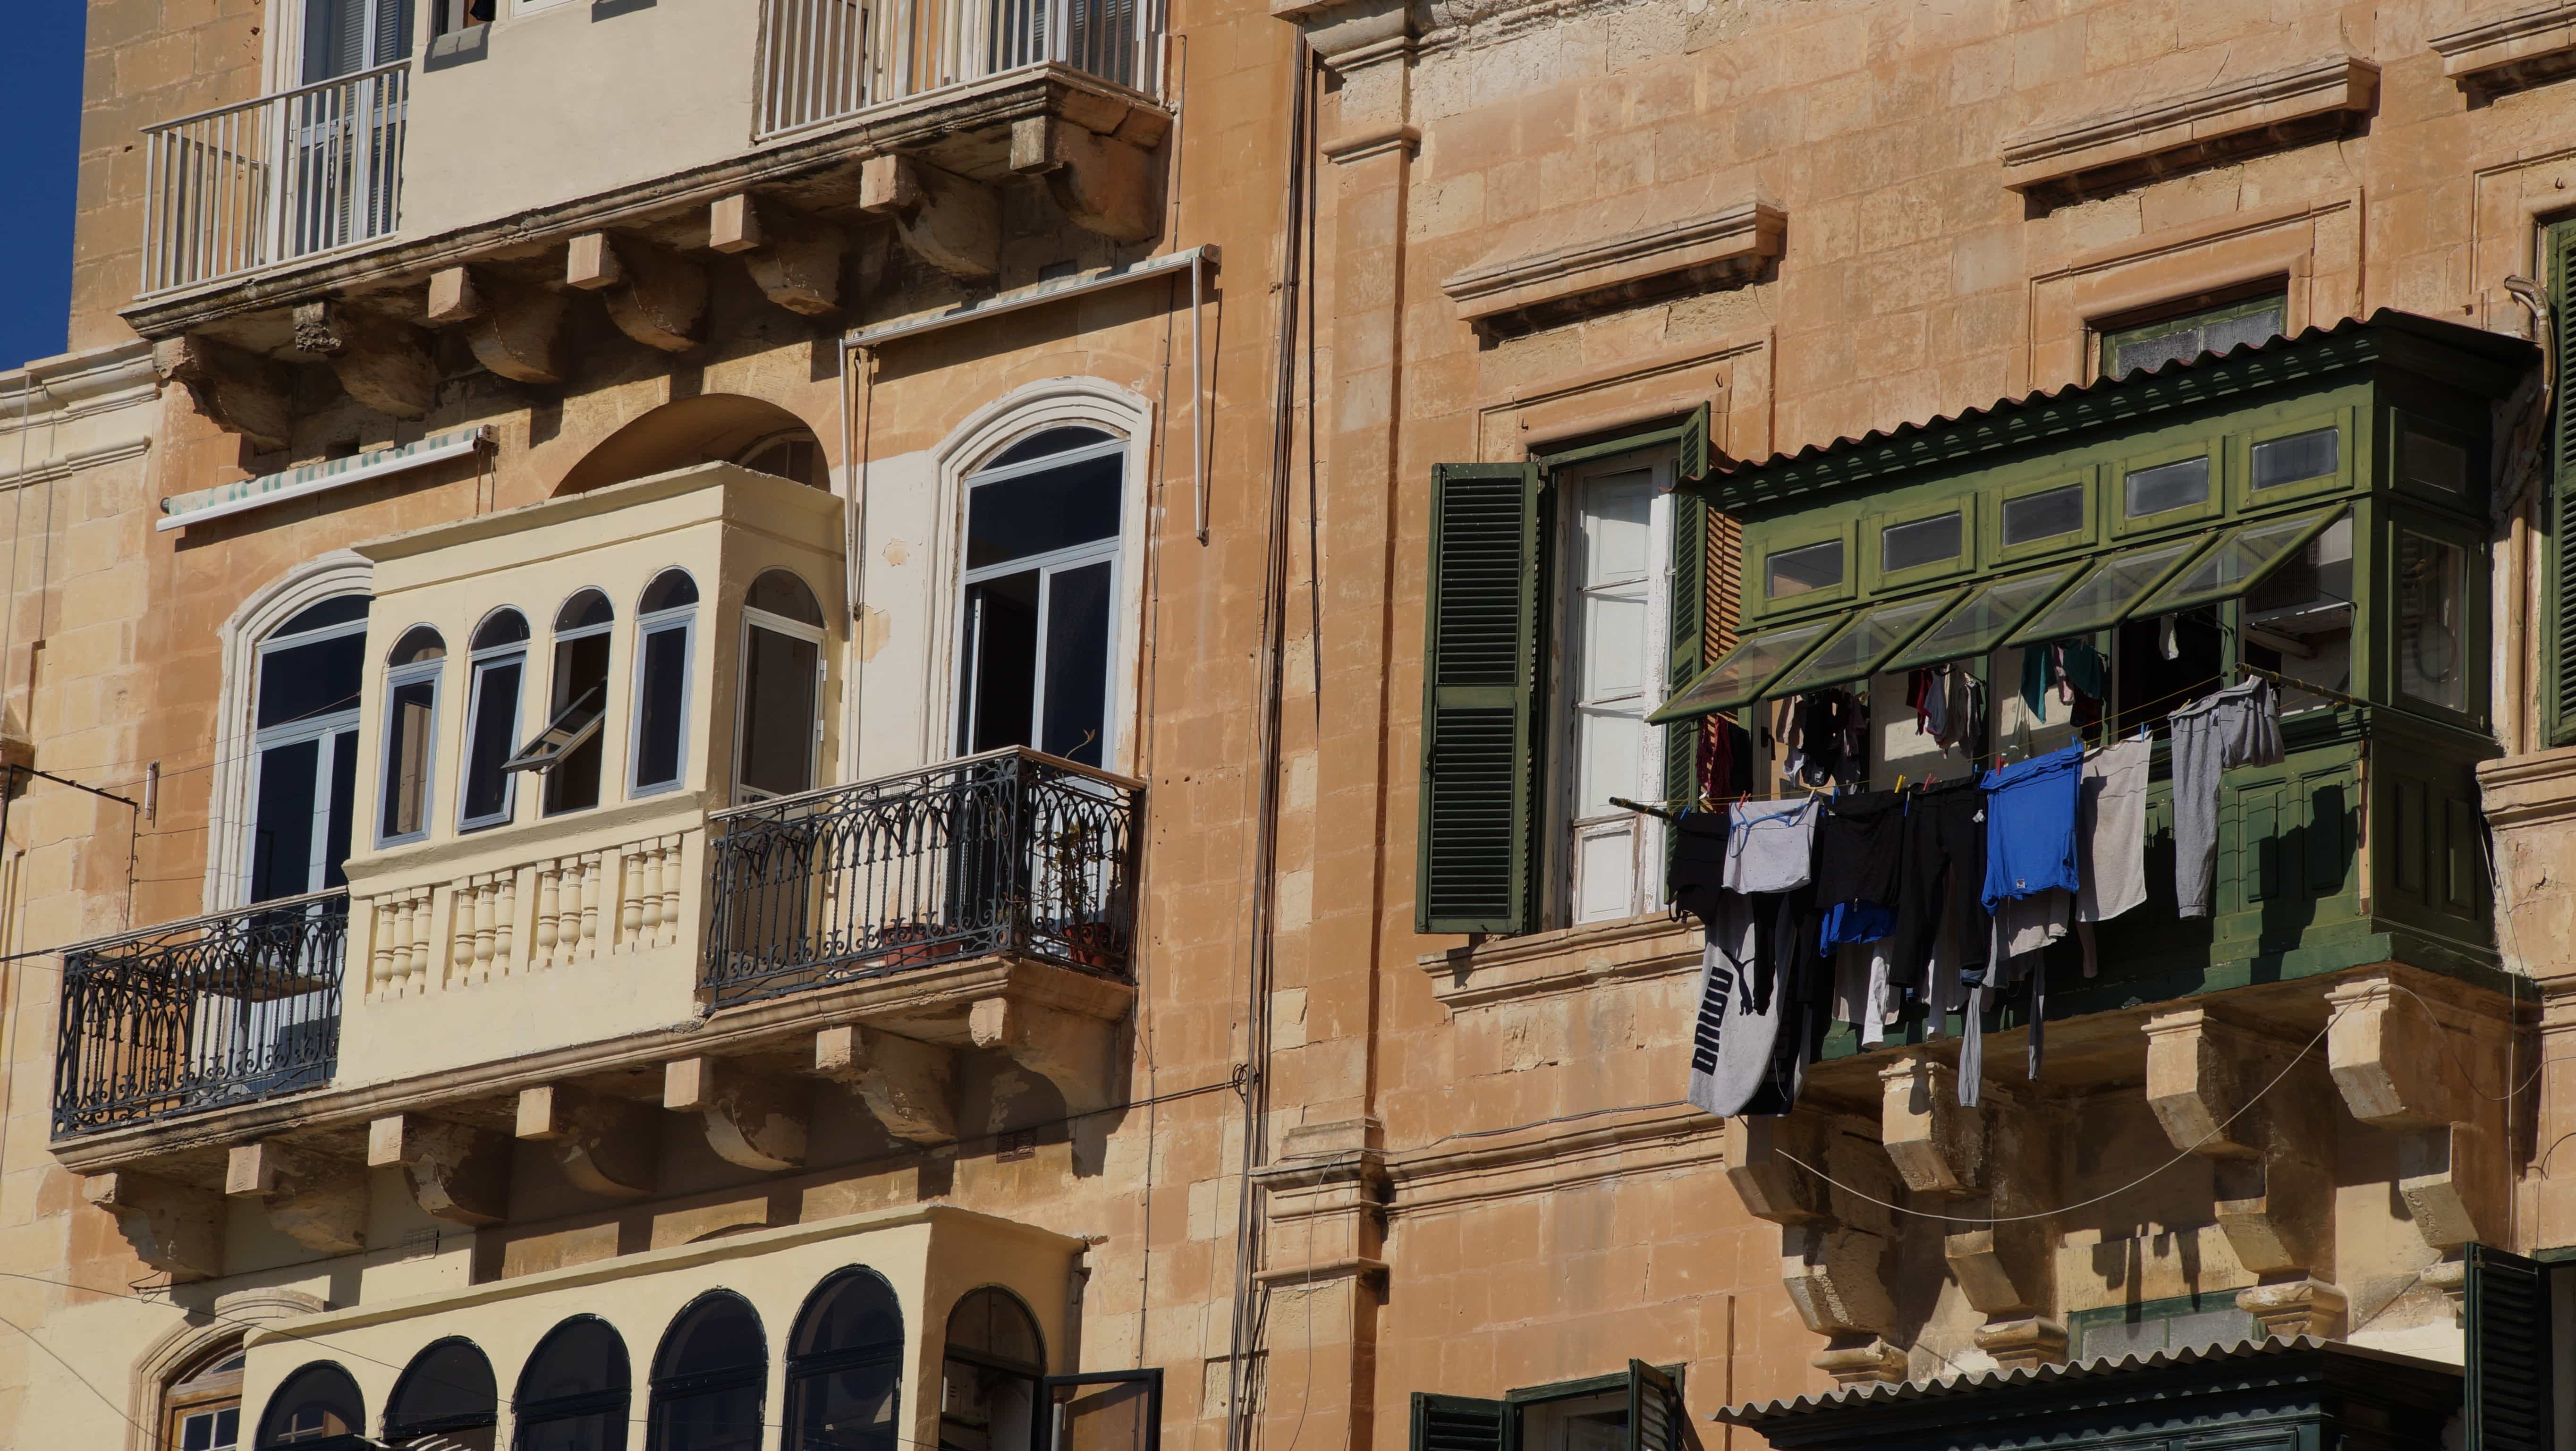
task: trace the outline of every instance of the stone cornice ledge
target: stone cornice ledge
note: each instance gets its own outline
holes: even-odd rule
[[[2289,144],[2336,131],[2374,106],[2380,71],[2374,62],[2354,56],[2336,57],[2048,128],[2027,130],[2007,141],[2002,155],[2006,187],[2021,192],[2071,192],[2117,185],[2259,149]]]
[[[1441,288],[1456,304],[1461,318],[1489,328],[1512,320],[1539,325],[1575,312],[1597,309],[1655,292],[1675,290],[1753,269],[1781,253],[1785,232],[1785,213],[1772,202],[1756,197],[1705,215],[1659,223],[1605,238],[1480,263],[1443,280]]]
[[[1686,1103],[1608,1110],[1598,1114],[1520,1127],[1477,1137],[1457,1137],[1387,1155],[1385,1168],[1393,1190],[1387,1214],[1398,1216],[1535,1193],[1635,1174],[1714,1168],[1722,1164],[1725,1122]]]
[[[2485,813],[2492,827],[2513,829],[2576,819],[2576,746],[2507,757],[2482,763],[2477,771]]]
[[[1418,965],[1432,978],[1435,994],[1452,1012],[1539,997],[1582,992],[1604,982],[1665,976],[1698,969],[1703,940],[1696,924],[1656,914],[1606,923],[1488,941],[1419,957]]]
[[[2464,87],[2492,94],[2524,88],[2576,70],[2576,0],[2557,0],[2537,7],[2431,38],[2428,46],[2443,58],[2445,75]]]

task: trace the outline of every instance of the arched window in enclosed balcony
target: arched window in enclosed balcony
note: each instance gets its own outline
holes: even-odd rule
[[[666,1334],[654,1360],[646,1451],[758,1451],[763,1441],[763,1397],[768,1359],[764,1332],[752,1307],[739,1294],[718,1290],[701,1296],[682,1311]]]
[[[420,840],[427,835],[433,778],[437,707],[446,652],[442,637],[432,628],[423,624],[406,631],[387,658],[386,715],[381,754],[384,777],[377,830],[380,846]]]
[[[640,598],[637,628],[637,683],[634,706],[631,795],[638,797],[676,788],[683,784],[688,711],[698,594],[694,580],[686,571],[674,568],[660,573]]]
[[[813,788],[822,733],[820,712],[825,618],[812,590],[791,572],[774,568],[757,577],[747,593],[744,607],[735,775],[746,801],[793,794]]]
[[[893,1289],[873,1269],[853,1267],[836,1272],[816,1288],[799,1315],[788,1344],[785,1451],[897,1451],[903,1331],[901,1311]]]
[[[468,831],[505,823],[511,818],[515,804],[513,773],[505,769],[515,747],[519,730],[529,630],[524,615],[507,607],[489,614],[471,637],[471,676],[459,826]]]
[[[596,1316],[580,1315],[564,1321],[547,1334],[523,1367],[513,1398],[514,1451],[625,1451],[631,1393],[629,1362],[623,1342],[614,1329]]]
[[[292,1447],[299,1451],[359,1451],[367,1445],[363,1435],[365,1420],[362,1397],[353,1379],[338,1365],[326,1362],[307,1365],[290,1375],[270,1397],[261,1419],[254,1451]]]
[[[1045,1351],[1035,1319],[1015,1294],[989,1285],[963,1297],[952,1312],[947,1325],[939,1440],[942,1451],[1028,1451],[1041,1378],[1045,1373]]]
[[[494,1451],[497,1421],[497,1384],[489,1360],[473,1342],[457,1336],[432,1343],[414,1356],[396,1383],[386,1406],[382,1439],[391,1446],[416,1451]]]
[[[1007,448],[967,478],[967,523],[960,621],[957,749],[962,755],[1021,744],[1098,767],[1112,760],[1110,670],[1115,651],[1126,442],[1094,428],[1063,427],[1044,430]]]
[[[237,1451],[242,1413],[241,1398],[245,1353],[237,1339],[202,1354],[168,1383],[162,1398],[163,1423],[162,1444],[176,1451]]]
[[[600,799],[613,609],[605,594],[594,587],[575,592],[560,608],[555,619],[550,713],[545,725],[504,764],[505,772],[535,771],[544,777],[543,811],[549,816],[597,806]]]
[[[306,607],[263,637],[258,644],[253,713],[253,760],[250,900],[268,901],[344,885],[354,817],[359,708],[369,596],[344,593]]]

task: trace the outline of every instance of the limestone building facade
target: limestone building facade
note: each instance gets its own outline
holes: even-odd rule
[[[2527,0],[2183,6],[2156,0],[1591,0],[1548,4],[1189,0],[92,0],[71,351],[0,378],[12,542],[0,643],[0,1317],[0,1445],[289,1446],[1527,1451],[1937,1444],[1953,1422],[2145,1445],[2227,1423],[2246,1445],[2575,1446],[2576,1202],[2567,1193],[2576,902],[2576,446],[2556,386],[2576,296],[2576,8]],[[1850,776],[1877,789],[2115,736],[2246,677],[2278,689],[2285,751],[2218,784],[2210,911],[2181,913],[2170,746],[2153,748],[2143,905],[2045,949],[1970,1035],[1942,995],[1821,1013],[1790,1111],[1719,1119],[1688,1101],[1704,944],[1665,880],[1680,810],[1808,791],[1787,775],[1778,702],[1839,688],[1871,706]],[[2067,641],[2099,652],[2098,721],[2019,690],[2026,662]],[[1904,702],[1919,669],[1983,688],[1987,729],[1943,747]]]

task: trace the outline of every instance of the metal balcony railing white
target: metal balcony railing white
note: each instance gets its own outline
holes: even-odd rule
[[[1053,61],[1149,95],[1158,93],[1164,0],[763,0],[756,138],[763,141],[850,116],[876,106],[1032,65]]]
[[[141,293],[147,296],[228,278],[274,264],[387,237],[397,229],[410,63],[402,61],[146,128],[148,170]]]

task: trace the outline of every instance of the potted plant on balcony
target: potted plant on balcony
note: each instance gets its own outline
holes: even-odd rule
[[[1053,878],[1057,928],[1072,962],[1089,969],[1118,967],[1123,957],[1117,923],[1112,919],[1106,882],[1093,883],[1094,872],[1104,872],[1109,865],[1101,849],[1106,833],[1098,823],[1078,818],[1060,822],[1047,839],[1047,862]]]

